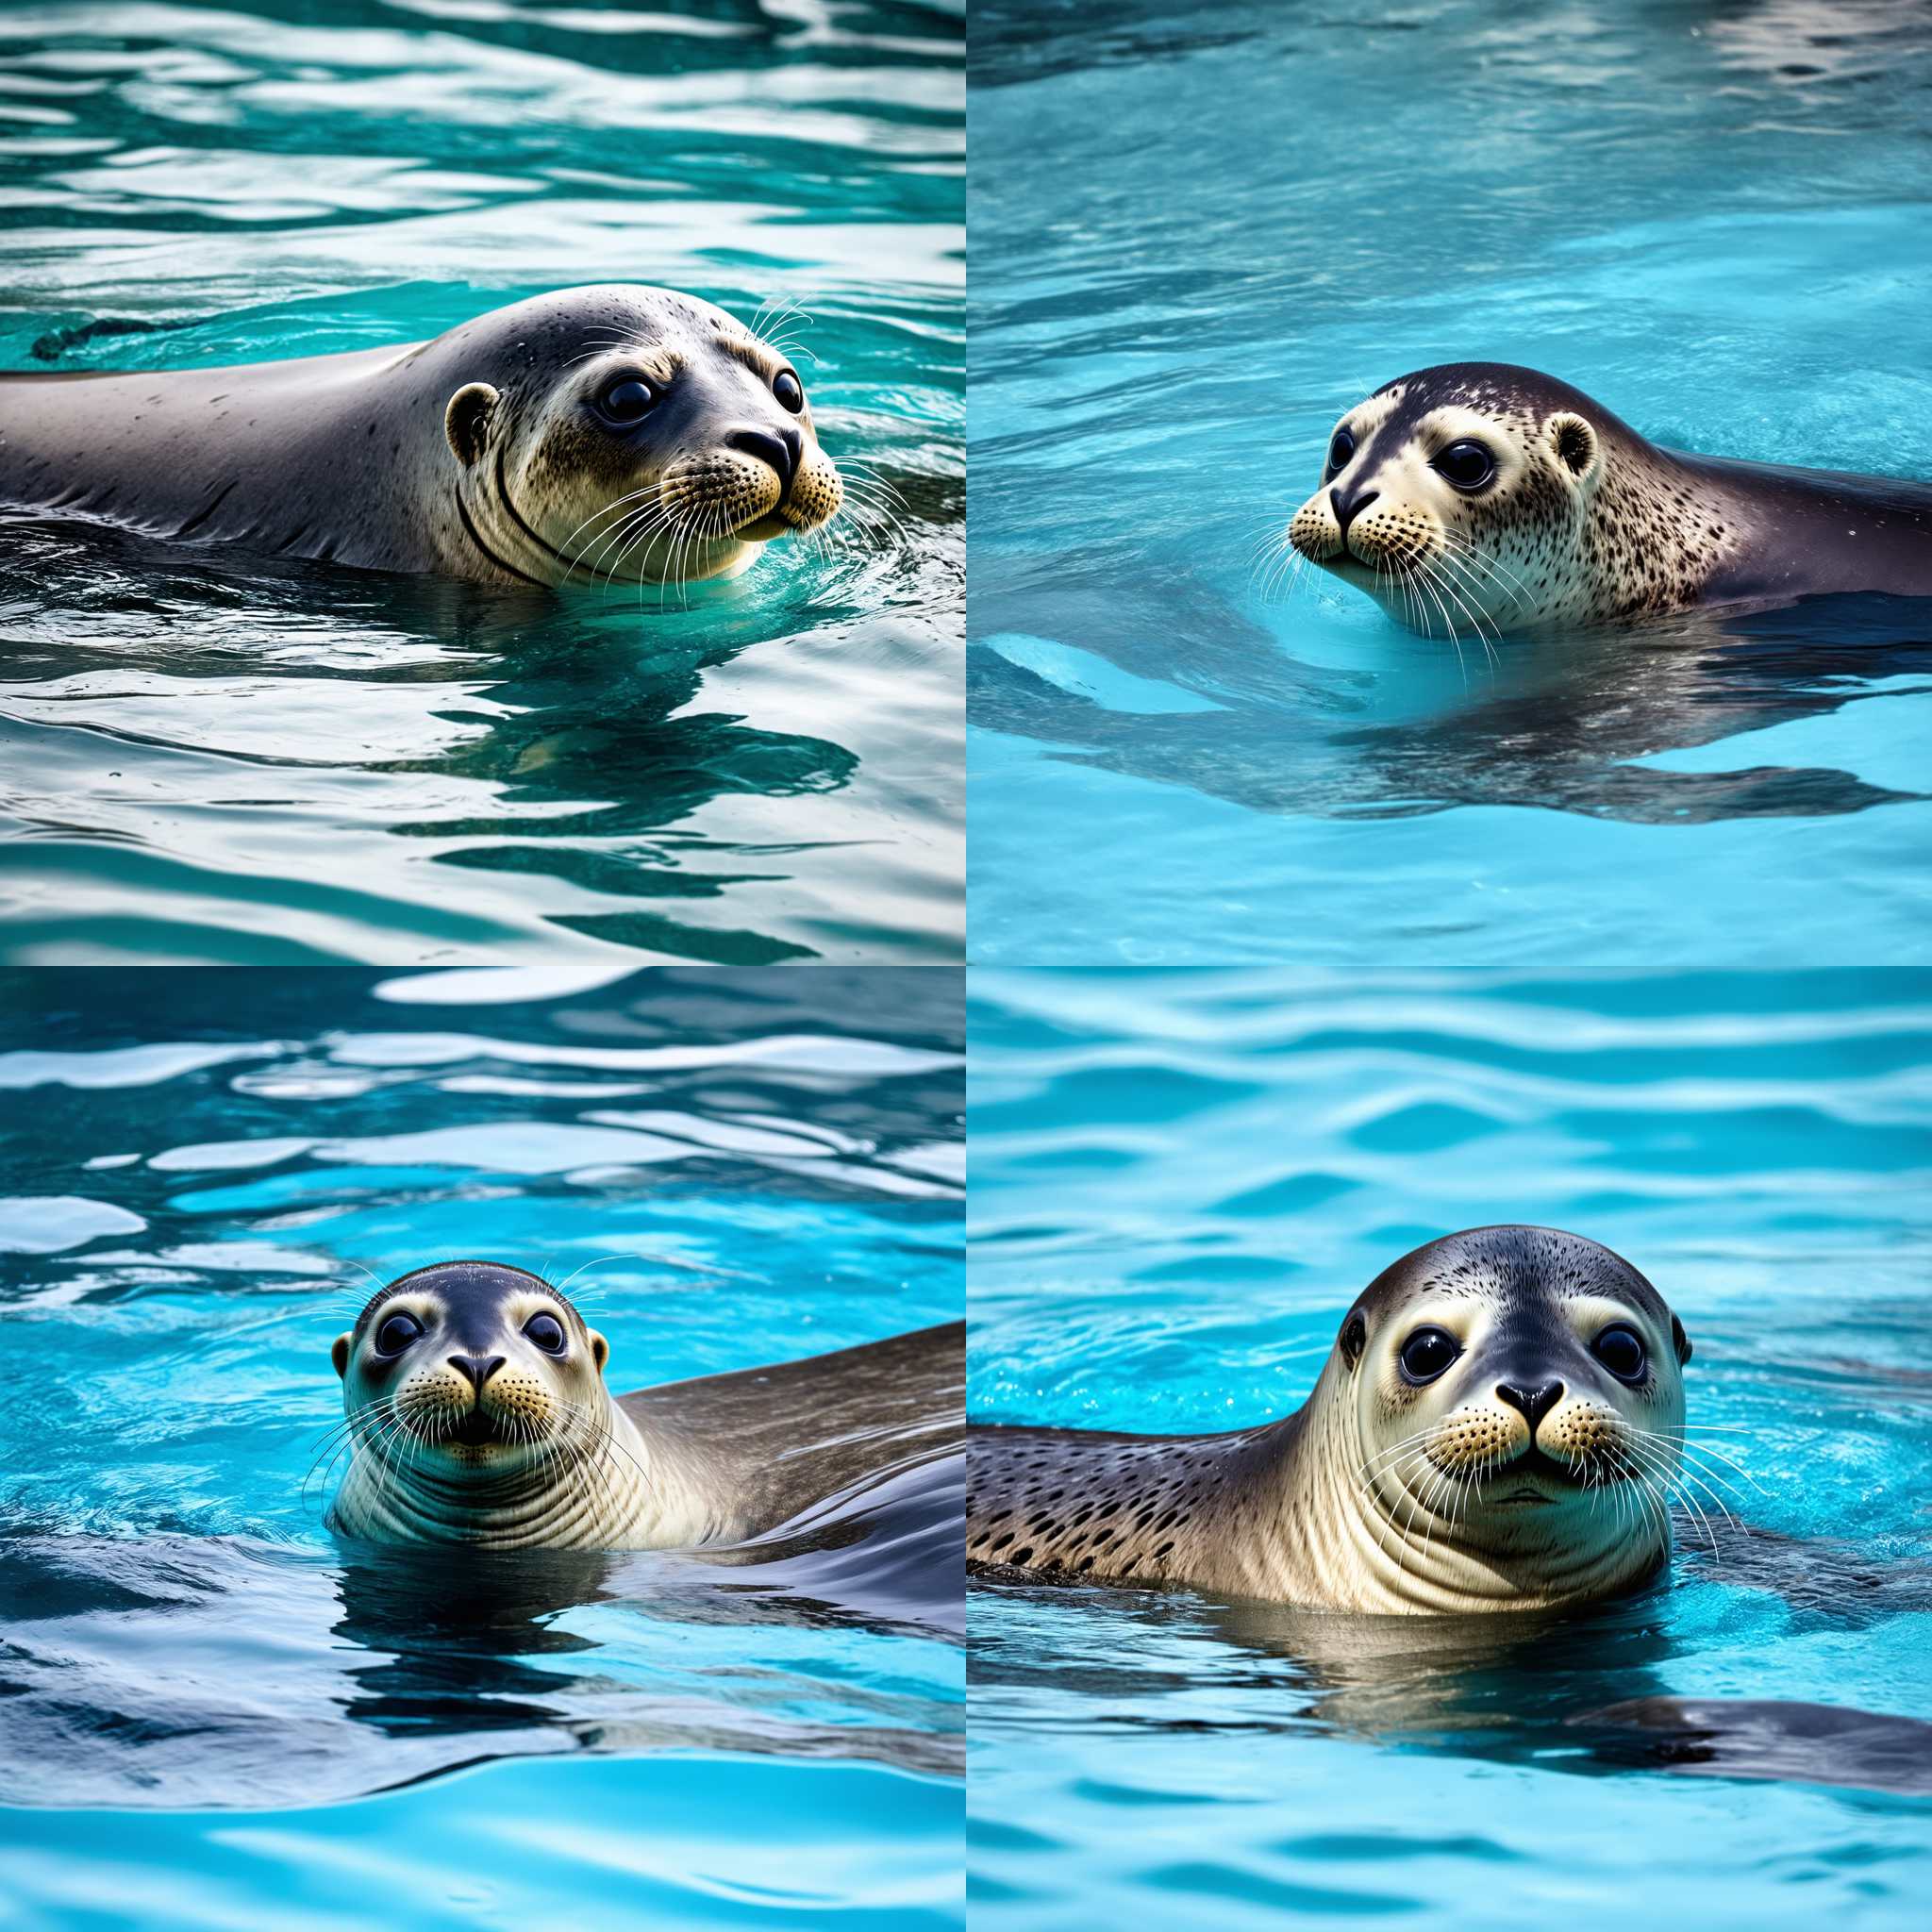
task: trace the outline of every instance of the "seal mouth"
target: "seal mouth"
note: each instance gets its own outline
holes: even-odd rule
[[[1574,1491],[1583,1487],[1583,1479],[1576,1473],[1532,1443],[1523,1453],[1500,1470],[1492,1480],[1496,1486],[1486,1500],[1498,1503],[1547,1503],[1555,1500],[1549,1490]]]

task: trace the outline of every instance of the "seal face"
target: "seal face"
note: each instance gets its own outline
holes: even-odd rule
[[[819,530],[843,505],[841,473],[820,447],[806,390],[788,355],[722,308],[674,291],[614,283],[567,290],[510,305],[413,346],[223,369],[143,375],[0,376],[0,503],[92,516],[169,539],[243,542],[264,550],[384,569],[435,571],[496,583],[686,582],[738,574],[775,537]]]
[[[840,473],[819,445],[804,386],[790,358],[721,308],[666,290],[599,291],[601,322],[588,325],[506,310],[473,326],[478,374],[449,396],[442,420],[449,449],[464,471],[458,495],[479,549],[519,573],[554,582],[585,575],[686,581],[736,574],[773,538],[819,529],[838,512],[844,497]],[[505,320],[518,315],[514,344],[504,344]],[[548,353],[529,354],[533,340],[550,344]]]
[[[1793,595],[1823,589],[1932,594],[1932,487],[1691,456],[1657,447],[1585,394],[1537,371],[1498,363],[1432,366],[1389,384],[1342,415],[1330,438],[1320,485],[1293,515],[1285,535],[1293,551],[1371,595],[1399,623],[1425,634],[1491,636],[1553,622],[1623,621],[1708,602]]]
[[[1424,1245],[1386,1270],[1351,1307],[1308,1403],[1282,1423],[1224,1436],[1156,1438],[1006,1428],[974,1429],[968,1560],[1068,1574],[1186,1583],[1315,1607],[1406,1612],[1524,1608],[1592,1600],[1639,1585],[1669,1557],[1668,1500],[1684,1455],[1683,1370],[1691,1346],[1657,1291],[1629,1264],[1597,1243],[1556,1230],[1508,1225],[1470,1230]]]
[[[644,1446],[604,1390],[608,1343],[555,1289],[522,1270],[476,1261],[441,1263],[406,1274],[377,1293],[333,1347],[332,1358],[344,1386],[345,1430],[357,1452],[330,1513],[333,1526],[372,1540],[606,1547],[655,1541],[679,1541],[681,1525],[653,1493]]]

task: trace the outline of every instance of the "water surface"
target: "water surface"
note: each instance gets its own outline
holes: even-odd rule
[[[1692,1336],[1688,1414],[1741,1469],[1712,1462],[1662,1587],[1583,1615],[1432,1620],[1323,1617],[1180,1590],[979,1586],[971,1594],[970,1865],[975,1923],[1002,1928],[1125,1922],[1149,1910],[1229,1927],[1374,1915],[1434,1925],[1615,1922],[1641,1883],[1674,1924],[1916,1924],[1932,1868],[1932,1706],[1922,1660],[1932,1631],[1932,1384],[1924,1358],[1932,1242],[1932,984],[1922,975],[1840,972],[1556,979],[1506,974],[1294,974],[1251,970],[1207,974],[981,973],[972,1007],[971,1409],[985,1420],[1159,1432],[1243,1428],[1290,1412],[1307,1395],[1353,1297],[1384,1266],[1428,1238],[1486,1221],[1524,1220],[1576,1229],[1625,1255],[1659,1287]]]
[[[1749,619],[1702,614],[1626,631],[1570,632],[1452,646],[1401,630],[1366,598],[1313,572],[1291,593],[1264,551],[1317,481],[1334,421],[1371,390],[1414,368],[1462,358],[1522,362],[1572,381],[1658,443],[1769,461],[1932,478],[1932,429],[1918,319],[1932,300],[1919,123],[1932,67],[1932,19],[1922,7],[1584,3],[1548,11],[1466,0],[1375,10],[1241,4],[1114,8],[990,0],[974,15],[972,360],[973,957],[992,963],[1349,961],[1424,943],[1435,959],[1575,970],[1632,936],[1675,962],[1754,963],[1767,909],[1801,890],[1812,917],[1778,934],[1785,958],[1845,965],[1924,958],[1932,634],[1924,600],[1821,598]],[[1041,826],[1079,826],[1080,867],[1069,870]]]
[[[16,961],[445,961],[624,956],[730,962],[954,959],[961,942],[963,38],[956,6],[677,1],[644,12],[484,0],[134,7],[92,1],[0,10],[0,368],[57,371],[205,366],[408,342],[541,290],[612,279],[682,287],[751,318],[768,302],[806,310],[786,324],[828,451],[881,478],[896,525],[869,535],[846,520],[822,554],[778,542],[742,580],[681,598],[651,589],[539,596],[151,544],[68,519],[6,517],[0,553],[0,949]]]
[[[334,1922],[377,1885],[412,1924],[530,1916],[545,1884],[591,1907],[679,1924],[754,1923],[835,1909],[881,1926],[958,1923],[963,1722],[958,1461],[904,1469],[733,1554],[408,1553],[338,1541],[322,1524],[334,1466],[318,1457],[341,1406],[328,1348],[379,1281],[433,1259],[476,1254],[545,1272],[609,1338],[618,1391],[831,1350],[958,1317],[961,1300],[959,975],[925,968],[771,974],[664,969],[586,987],[566,974],[374,975],[360,968],[256,974],[242,1011],[234,974],[151,968],[75,975],[14,973],[0,1002],[0,1352],[10,1397],[0,1424],[0,1567],[7,1607],[0,1783],[0,1880],[36,1924],[98,1924],[141,1899],[143,1923]]]

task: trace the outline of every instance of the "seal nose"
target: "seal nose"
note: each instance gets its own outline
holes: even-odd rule
[[[768,464],[778,475],[783,491],[789,492],[802,456],[802,433],[790,428],[778,431],[744,429],[732,432],[725,439],[727,446],[746,453]]]
[[[1532,1443],[1541,1422],[1554,1407],[1563,1395],[1565,1385],[1553,1379],[1532,1389],[1510,1383],[1498,1383],[1495,1392],[1499,1398],[1524,1414],[1528,1424]]]
[[[505,1358],[500,1356],[485,1359],[471,1355],[456,1354],[448,1358],[450,1364],[470,1381],[475,1392],[480,1396],[483,1386],[491,1374],[503,1365]]]
[[[1345,501],[1338,485],[1330,491],[1331,505],[1337,519],[1341,534],[1344,541],[1350,525],[1358,513],[1371,503],[1378,499],[1379,491],[1373,489],[1357,489],[1350,498]]]

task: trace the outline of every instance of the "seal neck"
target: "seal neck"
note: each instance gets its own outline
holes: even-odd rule
[[[382,1542],[461,1544],[488,1548],[669,1548],[697,1540],[690,1511],[682,1506],[681,1486],[665,1482],[645,1441],[623,1411],[600,1389],[598,1406],[504,1470],[470,1469],[425,1455],[421,1447],[391,1434],[361,1441],[328,1514],[329,1525],[344,1534]]]
[[[1555,1607],[1612,1597],[1637,1587],[1668,1561],[1669,1518],[1628,1486],[1563,1497],[1524,1510],[1521,1524],[1498,1524],[1492,1508],[1470,1523],[1471,1498],[1461,1484],[1406,1485],[1375,1462],[1374,1450],[1363,1444],[1347,1389],[1334,1380],[1331,1363],[1310,1399],[1301,1431],[1283,1435],[1270,1455],[1276,1510],[1272,1590],[1288,1600],[1366,1613],[1450,1614]]]

